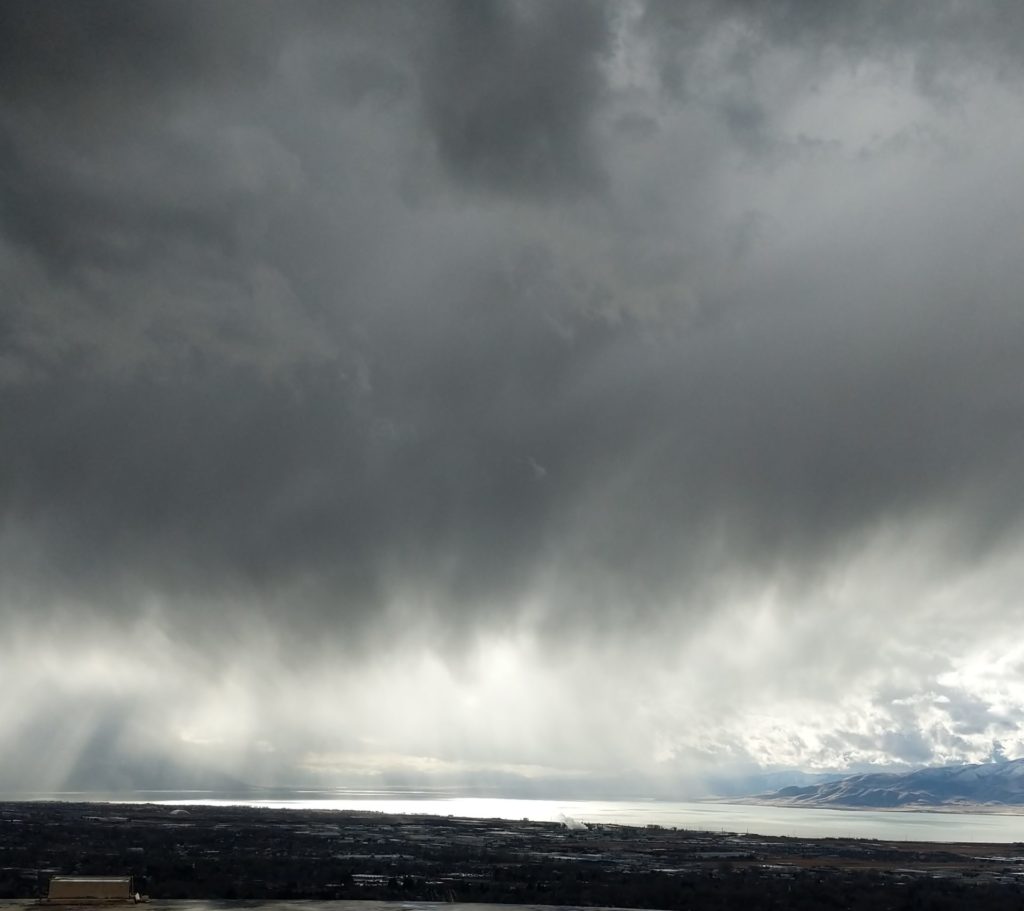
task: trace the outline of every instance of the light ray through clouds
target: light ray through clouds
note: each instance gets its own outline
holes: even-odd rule
[[[736,789],[763,770],[888,767],[1024,756],[1024,657],[1019,646],[1024,468],[1024,192],[1024,16],[1009,5],[943,2],[561,3],[94,3],[0,3],[0,747],[0,789],[435,785],[522,796],[694,795]]]

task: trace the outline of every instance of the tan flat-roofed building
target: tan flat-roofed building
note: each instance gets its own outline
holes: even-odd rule
[[[133,887],[132,876],[53,876],[50,881],[49,890],[46,901],[55,904],[98,904],[128,902],[134,902],[138,900]]]

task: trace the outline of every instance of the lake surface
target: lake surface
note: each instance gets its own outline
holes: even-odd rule
[[[388,813],[449,815],[466,817],[614,823],[637,826],[656,825],[689,829],[804,837],[852,837],[894,840],[953,842],[1024,842],[1024,816],[991,814],[817,809],[729,804],[720,802],[674,802],[658,800],[552,800],[459,796],[426,792],[335,791],[248,792],[238,793],[153,791],[112,794],[69,792],[21,796],[13,799],[48,799],[161,804],[171,806],[207,805],[216,806],[241,805],[255,807],[313,810],[356,810]]]

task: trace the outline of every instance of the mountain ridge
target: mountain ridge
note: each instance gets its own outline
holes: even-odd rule
[[[925,768],[905,773],[864,773],[847,776],[818,784],[785,787],[777,791],[748,798],[753,803],[786,806],[880,809],[975,808],[982,810],[1010,807],[1024,808],[1024,758],[999,762]]]

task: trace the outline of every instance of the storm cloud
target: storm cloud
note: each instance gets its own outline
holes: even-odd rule
[[[1019,598],[1024,442],[1024,311],[1021,294],[1024,21],[1012,6],[939,3],[366,3],[41,3],[0,5],[0,616],[5,627],[1,725],[11,759],[2,786],[40,788],[131,781],[135,766],[268,782],[417,778],[603,788],[701,788],[711,777],[778,767],[843,768],[1024,755]],[[41,768],[30,756],[65,728],[63,761]]]

